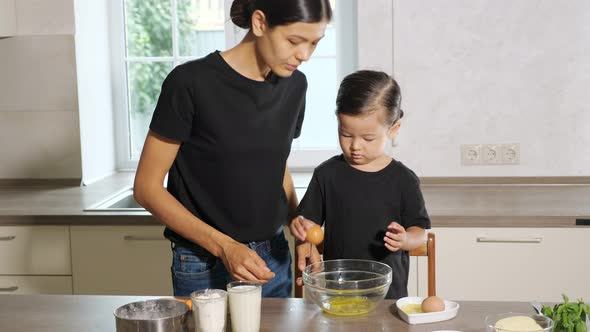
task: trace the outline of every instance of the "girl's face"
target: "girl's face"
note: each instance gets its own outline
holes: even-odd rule
[[[256,21],[256,13],[253,18],[253,31],[257,38],[256,46],[258,55],[266,66],[268,66],[273,73],[281,77],[290,77],[301,63],[309,60],[317,45],[324,35],[328,22],[324,21],[313,23],[294,23],[286,25],[279,25],[269,29],[264,20]]]
[[[338,126],[339,142],[345,158],[350,165],[354,166],[365,166],[369,168],[374,165],[379,165],[390,158],[384,152],[389,139],[395,138],[401,125],[399,119],[394,125],[388,125],[383,122],[384,114],[384,110],[379,110],[366,115],[359,115],[355,116],[343,114],[338,114]]]

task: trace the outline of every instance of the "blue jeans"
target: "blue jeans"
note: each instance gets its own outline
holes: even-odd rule
[[[191,292],[202,289],[226,289],[226,285],[233,280],[221,260],[199,246],[193,245],[189,247],[173,243],[172,246],[173,260],[171,268],[174,296],[189,297]],[[270,270],[275,273],[275,277],[262,286],[262,297],[290,297],[292,288],[291,257],[287,241],[281,228],[271,240],[243,243],[256,252],[265,262]]]

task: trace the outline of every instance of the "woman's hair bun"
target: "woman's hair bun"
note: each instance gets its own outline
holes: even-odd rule
[[[254,0],[234,0],[231,6],[230,13],[230,17],[233,23],[237,26],[244,29],[251,29],[251,18],[253,11],[253,4]]]

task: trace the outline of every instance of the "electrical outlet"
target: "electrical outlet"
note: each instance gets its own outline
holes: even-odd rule
[[[481,158],[482,146],[479,144],[465,144],[461,146],[461,165],[477,165],[481,164]]]
[[[504,164],[516,165],[520,163],[520,147],[518,143],[514,143],[512,144],[502,144],[501,149],[501,163]]]
[[[483,144],[481,147],[481,164],[488,165],[494,165],[502,163],[502,150],[500,144]]]

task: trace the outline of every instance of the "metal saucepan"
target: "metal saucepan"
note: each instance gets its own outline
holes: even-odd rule
[[[155,299],[130,303],[117,308],[114,312],[116,319],[116,332],[184,332],[188,331],[187,320],[189,308],[185,303],[171,299]]]

